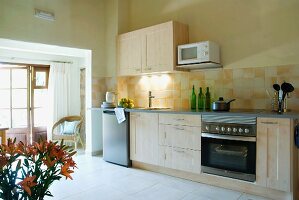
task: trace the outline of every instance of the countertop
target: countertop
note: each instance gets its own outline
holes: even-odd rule
[[[280,114],[276,112],[271,111],[267,110],[257,109],[249,110],[251,109],[232,109],[228,112],[222,111],[217,112],[213,111],[205,110],[200,110],[180,109],[168,109],[150,110],[142,108],[134,108],[130,109],[125,109],[125,112],[142,112],[159,113],[180,114],[205,115],[213,115],[217,114],[222,115],[243,116],[254,116],[258,117],[279,118],[288,118],[299,119],[299,111],[291,111]],[[113,111],[113,108],[89,108],[92,110],[108,110]]]

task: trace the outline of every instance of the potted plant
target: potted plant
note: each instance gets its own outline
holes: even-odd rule
[[[59,180],[64,177],[72,179],[71,175],[76,167],[76,164],[72,157],[76,152],[71,149],[67,146],[63,144],[63,140],[61,143],[48,141],[41,141],[32,145],[26,145],[21,142],[16,143],[16,139],[12,140],[8,139],[7,144],[0,145],[0,199],[11,200],[15,200],[19,199],[24,200],[42,200],[46,196],[52,196],[49,188],[55,180]]]

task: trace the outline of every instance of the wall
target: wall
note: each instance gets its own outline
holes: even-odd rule
[[[212,100],[216,100],[221,96],[228,100],[234,98],[237,100],[231,103],[231,107],[237,109],[272,109],[271,104],[271,97],[268,96],[266,90],[272,95],[274,94],[273,84],[278,83],[280,84],[285,81],[292,83],[296,90],[288,97],[288,108],[294,110],[299,110],[299,65],[291,65],[287,66],[266,67],[227,69],[214,69],[206,70],[190,73],[180,73],[153,75],[149,76],[123,77],[118,78],[118,87],[119,97],[128,97],[135,100],[135,106],[140,107],[148,107],[148,91],[151,90],[154,97],[153,102],[153,107],[160,107],[181,108],[190,109],[190,96],[193,84],[197,95],[199,91],[199,87],[202,87],[205,91],[208,86],[211,92]]]
[[[92,72],[94,76],[103,76],[106,74],[105,45],[105,29],[103,28],[105,25],[105,7],[104,0],[63,0],[28,0],[24,1],[14,0],[0,0],[0,38],[4,38],[23,41],[71,47],[88,49],[92,49]],[[37,8],[55,13],[55,21],[53,22],[38,19],[33,16],[34,12],[34,8]]]
[[[86,90],[85,92],[86,84],[86,69],[81,69],[80,72],[80,101],[81,105],[80,110],[80,114],[81,116],[85,116],[86,114],[86,109],[85,111],[86,105],[85,103],[86,99]],[[85,147],[86,141],[86,129],[85,131],[86,120],[84,120],[82,125],[81,126],[80,135],[84,145]]]
[[[215,41],[220,44],[222,61],[225,68],[279,66],[279,65],[298,64],[299,60],[298,51],[299,53],[299,27],[298,23],[299,13],[299,0],[290,0],[286,1],[276,0],[267,1],[261,0],[242,1],[238,0],[228,0],[224,1],[220,0],[155,0],[147,1],[133,0],[129,0],[129,26],[126,31],[133,30],[157,24],[171,20],[175,20],[189,25],[190,42],[209,40]]]

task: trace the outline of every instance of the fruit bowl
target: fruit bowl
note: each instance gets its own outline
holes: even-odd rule
[[[119,102],[118,107],[129,108],[134,108],[134,101],[132,99],[126,98],[121,98]]]

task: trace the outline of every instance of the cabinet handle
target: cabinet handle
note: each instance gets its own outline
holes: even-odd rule
[[[166,133],[167,134],[168,133],[164,132],[164,139],[168,138],[167,137]]]
[[[142,71],[139,69],[135,69],[135,71],[140,72],[138,71]]]
[[[176,130],[184,130],[186,129],[182,128],[175,127]]]
[[[178,118],[174,120],[180,121],[184,121],[186,119],[182,118]]]
[[[183,150],[172,149],[175,151],[179,153],[185,153],[185,151]]]
[[[167,159],[166,154],[165,152],[164,154],[164,160],[166,160]]]
[[[263,124],[270,124],[275,125],[273,124],[278,124],[278,122],[260,122]]]

